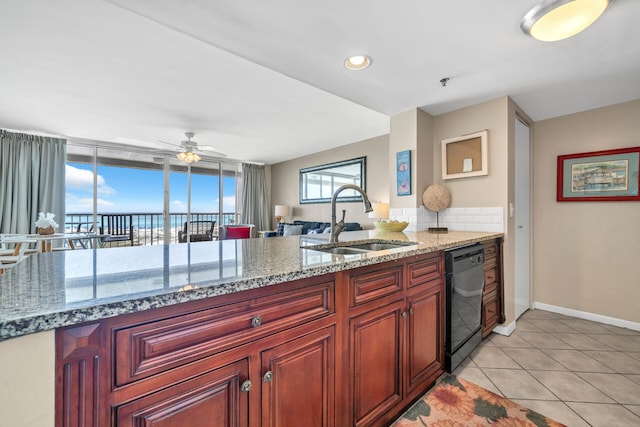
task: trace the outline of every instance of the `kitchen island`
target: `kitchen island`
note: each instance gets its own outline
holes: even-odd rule
[[[402,403],[418,396],[441,371],[439,356],[442,302],[442,250],[478,242],[495,242],[502,234],[461,232],[437,235],[425,233],[384,233],[372,231],[342,233],[341,241],[374,239],[419,244],[395,249],[364,253],[338,255],[303,248],[324,242],[328,235],[197,243],[177,245],[74,251],[35,255],[0,278],[0,340],[0,351],[12,351],[13,337],[42,334],[49,349],[53,346],[51,330],[56,330],[57,389],[87,398],[78,414],[85,420],[118,419],[118,425],[133,425],[143,420],[153,426],[153,420],[172,412],[180,423],[177,408],[215,408],[228,420],[276,425],[287,403],[281,397],[295,398],[295,373],[308,372],[310,366],[323,367],[303,385],[313,394],[309,408],[298,397],[300,414],[322,412],[322,425],[383,425],[385,414],[402,409]],[[429,341],[435,348],[426,348],[423,340],[410,343],[410,338],[420,324],[399,322],[413,316],[413,308],[425,307],[418,318],[431,323]],[[374,363],[390,367],[390,381],[379,375],[355,376],[354,369]],[[59,395],[56,401],[59,424],[63,413],[78,404]],[[370,387],[393,390],[392,396],[371,396]],[[172,406],[167,402],[177,395],[186,397]],[[207,412],[195,409],[189,414],[207,417]],[[423,351],[414,360],[408,356],[416,349]],[[381,338],[379,331],[391,332],[387,340]],[[422,364],[425,372],[409,372]],[[51,387],[53,376],[41,380]],[[386,406],[366,406],[381,400]],[[363,393],[370,401],[358,400]],[[377,350],[386,358],[375,358]]]

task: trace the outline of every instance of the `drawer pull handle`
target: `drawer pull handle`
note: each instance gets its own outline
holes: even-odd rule
[[[256,316],[252,318],[251,324],[253,328],[260,326],[262,323],[262,319],[260,316]]]
[[[264,382],[271,382],[273,378],[273,373],[272,371],[268,371],[264,374],[263,378]]]
[[[252,386],[252,382],[250,380],[246,380],[242,383],[241,387],[241,391],[247,393],[245,392],[249,392]]]
[[[412,315],[413,315],[414,311],[412,307],[410,307],[409,310],[409,314]]]
[[[403,318],[407,316],[407,312],[405,311],[406,312],[402,312],[401,315]]]

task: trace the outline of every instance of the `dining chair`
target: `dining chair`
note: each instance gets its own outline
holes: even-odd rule
[[[255,224],[235,224],[233,225],[223,225],[219,227],[219,240],[244,239],[251,238],[255,237]]]

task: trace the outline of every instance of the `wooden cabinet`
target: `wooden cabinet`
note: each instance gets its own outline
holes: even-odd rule
[[[350,405],[352,412],[350,425],[359,426],[368,426],[394,408],[402,399],[401,359],[402,355],[402,314],[404,314],[404,301],[396,301],[382,307],[373,309],[350,319],[349,332],[350,386]]]
[[[118,427],[135,427],[139,426],[160,427],[206,426],[217,427],[249,426],[249,390],[244,383],[249,376],[249,363],[247,358],[221,368],[204,374],[196,378],[180,383],[116,408],[115,423]]]
[[[353,289],[359,284],[369,284],[366,288],[376,293],[376,297],[365,297],[366,304],[350,305],[348,348],[349,352],[349,395],[345,425],[362,426],[386,425],[401,413],[410,402],[425,391],[443,371],[444,353],[444,317],[443,256],[441,252],[411,259],[403,264],[395,262],[353,270],[349,278],[349,295],[358,294]]]
[[[444,291],[441,278],[433,283],[414,293],[407,298],[408,305],[407,326],[407,353],[405,379],[405,389],[407,394],[412,396],[421,392],[425,382],[431,382],[441,374],[444,364],[444,318],[442,314],[444,310]]]
[[[129,314],[57,330],[56,389],[56,425],[75,426],[235,426],[285,427],[301,425],[319,427],[387,425],[431,386],[443,371],[444,351],[444,252],[431,253],[256,289]]]
[[[263,427],[294,427],[302,425],[312,427],[335,427],[335,326],[331,326],[261,352],[262,383],[261,398],[261,419]]]
[[[482,334],[483,338],[489,335],[496,325],[504,322],[504,307],[502,261],[502,239],[498,239],[484,243],[485,260],[484,269],[484,285],[483,296],[482,319]]]

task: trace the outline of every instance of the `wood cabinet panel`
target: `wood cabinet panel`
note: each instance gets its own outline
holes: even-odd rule
[[[107,359],[104,349],[104,329],[99,322],[58,329],[56,333],[56,395],[55,399],[56,411],[56,425],[66,427],[107,425],[108,414],[106,405],[101,405],[102,394],[108,389],[106,377]]]
[[[483,293],[482,322],[482,337],[487,337],[498,324],[504,322],[504,295],[502,271],[502,239],[497,239],[494,241],[484,243],[485,254],[484,277],[485,282]]]
[[[423,284],[427,282],[441,277],[445,274],[443,270],[444,266],[441,256],[439,256],[440,252],[437,252],[427,259],[408,264],[407,268],[408,274],[408,286],[409,288]]]
[[[406,394],[412,394],[417,387],[425,382],[433,382],[442,372],[444,361],[444,286],[442,278],[425,284],[425,289],[408,297],[407,301],[409,309],[407,318],[408,322],[407,358],[405,378],[405,386]]]
[[[121,427],[185,427],[236,427],[249,425],[249,391],[242,391],[242,384],[249,378],[249,362],[246,358],[235,363],[202,375],[194,379],[184,382],[118,407],[116,411],[116,426]]]
[[[401,322],[403,310],[403,301],[399,301],[367,312],[350,320],[349,328],[350,340],[350,373],[352,386],[349,406],[353,412],[350,418],[355,426],[366,426],[387,412],[402,400],[402,391],[400,366],[401,356]]]
[[[498,301],[497,290],[495,289],[488,293],[483,296],[483,338],[490,334],[492,329],[498,324],[499,312],[499,306]]]
[[[496,267],[492,267],[494,268],[485,269],[484,274],[484,281],[485,287],[486,287],[494,283],[496,283],[498,275],[497,276],[497,271]]]
[[[335,415],[335,327],[332,326],[262,352],[262,427],[295,427],[303,425],[307,427],[332,427],[336,426]]]
[[[331,280],[299,289],[212,308],[131,327],[119,329],[115,333],[114,357],[116,361],[116,385],[120,386],[158,373],[180,365],[300,324],[327,316],[335,311],[334,281]]]
[[[370,268],[361,269],[349,276],[349,299],[350,307],[355,307],[383,297],[402,292],[402,283],[403,265],[395,263],[386,263],[384,264],[376,265],[374,269]]]

